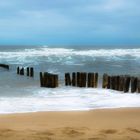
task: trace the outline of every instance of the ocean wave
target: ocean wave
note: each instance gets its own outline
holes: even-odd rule
[[[1,97],[0,100],[0,113],[16,113],[27,112],[48,111],[61,111],[88,110],[106,108],[110,108],[131,107],[140,107],[140,95],[138,94],[133,94],[127,93],[129,94],[123,94],[117,91],[101,89],[100,88],[96,89],[89,88],[85,89],[81,88],[61,87],[62,88],[50,89],[41,89],[39,88],[28,91],[34,93],[29,96],[21,97]]]
[[[9,51],[1,51],[0,54],[0,61],[8,61],[12,63],[24,63],[28,62],[29,63],[41,61],[44,59],[49,62],[60,62],[65,60],[68,63],[66,64],[71,64],[72,62],[71,60],[80,58],[83,60],[91,57],[94,62],[95,58],[105,58],[107,61],[111,59],[115,60],[118,59],[140,59],[140,50],[139,48],[131,49],[90,49],[84,50],[80,49],[59,48],[41,47],[38,48],[21,49]]]

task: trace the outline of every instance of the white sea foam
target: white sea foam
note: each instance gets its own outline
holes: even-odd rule
[[[82,57],[83,59],[89,57],[93,60],[97,57],[104,57],[108,60],[113,59],[139,59],[140,57],[140,50],[139,48],[135,49],[95,49],[81,50],[65,48],[55,48],[43,47],[39,47],[41,48],[28,49],[24,49],[13,51],[3,52],[5,51],[0,52],[0,61],[5,60],[12,63],[26,63],[26,62],[30,63],[39,61],[40,57],[46,57],[47,59],[46,61],[54,62],[66,60],[67,63],[72,63],[71,61],[73,57]]]
[[[32,92],[33,90],[33,95],[26,97],[13,97],[7,98],[9,97],[1,97],[0,100],[0,113],[16,113],[27,112],[46,111],[63,111],[84,110],[98,109],[105,108],[110,108],[131,107],[140,107],[140,95],[138,94],[124,94],[116,91],[101,89],[95,89],[87,88],[87,89],[64,87],[60,87],[62,88],[50,89],[40,89],[42,88],[31,90]]]

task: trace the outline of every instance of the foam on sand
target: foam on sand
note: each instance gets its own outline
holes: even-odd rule
[[[100,89],[94,89],[88,88],[86,89],[82,88],[60,87],[62,88],[50,89],[40,89],[42,88],[36,89],[38,88],[31,89],[26,91],[30,93],[30,95],[31,96],[19,97],[1,97],[0,100],[0,113],[16,113],[27,112],[46,111],[65,111],[84,110],[88,110],[106,108],[110,108],[131,107],[140,107],[140,98],[139,94],[123,94],[119,92],[110,90]],[[34,93],[32,95],[31,92],[32,92]]]

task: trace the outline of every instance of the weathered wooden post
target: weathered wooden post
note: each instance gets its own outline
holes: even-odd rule
[[[57,77],[57,75],[53,74],[51,74],[51,79],[52,81],[51,88],[56,88],[58,84]]]
[[[52,88],[53,86],[53,78],[52,74],[48,73],[47,75],[48,81],[47,82],[48,86],[46,87]]]
[[[9,70],[9,65],[4,64],[0,64],[0,67],[2,67],[8,70]]]
[[[107,89],[110,89],[110,76],[108,76],[108,80]]]
[[[44,85],[43,83],[44,87],[48,87],[49,80],[48,76],[49,77],[48,75],[50,75],[46,72],[44,72],[44,79],[43,77],[44,80],[43,81]]]
[[[76,86],[76,73],[73,72],[72,75],[72,86]]]
[[[58,75],[52,74],[45,72],[44,73],[44,77],[41,71],[40,73],[40,82],[43,88],[44,87],[50,88],[54,88],[58,87]]]
[[[130,81],[130,77],[126,75],[124,78],[124,93],[130,92],[129,91]]]
[[[111,84],[112,88],[110,89],[117,90],[118,86],[117,83],[118,85],[118,81],[117,76],[112,76],[111,78],[112,86]]]
[[[66,86],[70,86],[71,84],[71,80],[70,73],[65,73],[65,84]]]
[[[86,79],[87,74],[85,73],[80,73],[80,81],[81,79],[80,87],[86,87],[86,81],[87,77]]]
[[[32,66],[30,69],[30,77],[34,77],[34,70]]]
[[[58,75],[55,75],[55,87],[58,87],[59,83],[58,82]]]
[[[119,91],[119,81],[120,77],[119,76],[115,76],[114,78],[115,86],[115,90]]]
[[[42,72],[40,72],[40,86],[43,87],[44,87],[44,76]]]
[[[21,68],[20,71],[20,75],[24,75],[24,68]]]
[[[20,69],[21,68],[17,67],[17,74],[20,74]]]
[[[52,74],[48,73],[47,76],[47,86],[48,88],[52,88],[53,82],[53,78]]]
[[[98,85],[98,73],[95,73],[94,78],[95,76],[94,81],[95,79],[94,86],[96,89]]]
[[[110,76],[110,89],[113,89],[113,76]]]
[[[137,91],[137,78],[135,77],[131,77],[131,93],[133,93]]]
[[[86,87],[87,85],[87,73],[85,71],[83,74],[84,83],[83,81],[83,87]]]
[[[107,88],[109,83],[108,82],[108,75],[106,74],[103,75],[102,88]]]
[[[94,77],[95,79],[94,74],[95,73],[88,73],[88,82],[87,86],[90,87],[94,87],[95,83]]]
[[[50,80],[48,87],[53,88],[59,87],[58,86],[58,75],[52,74],[47,75],[49,76],[49,82]]]
[[[137,83],[137,90],[139,94],[140,92],[140,78],[138,78]]]
[[[49,75],[51,76],[51,82],[52,80],[51,85],[51,86],[49,87],[54,88],[58,87],[58,75],[53,74]]]
[[[27,67],[27,76],[31,75],[29,74],[30,72],[29,71],[29,67]]]
[[[115,90],[115,78],[116,77],[112,76],[110,78],[110,88],[114,90]]]
[[[50,88],[55,88],[55,75],[53,74],[49,75],[51,76],[51,83]]]
[[[80,87],[81,83],[80,76],[80,72],[77,72],[77,87]]]
[[[119,79],[119,91],[124,91],[124,76],[121,75]]]
[[[91,73],[88,73],[88,78],[87,87],[91,87]]]

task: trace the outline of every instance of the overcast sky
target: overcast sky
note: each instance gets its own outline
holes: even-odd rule
[[[97,44],[101,45],[116,44],[140,44],[140,0],[0,0],[0,44],[29,44],[36,45],[34,44],[51,45],[60,45],[64,44],[71,45],[84,44],[93,45]]]

